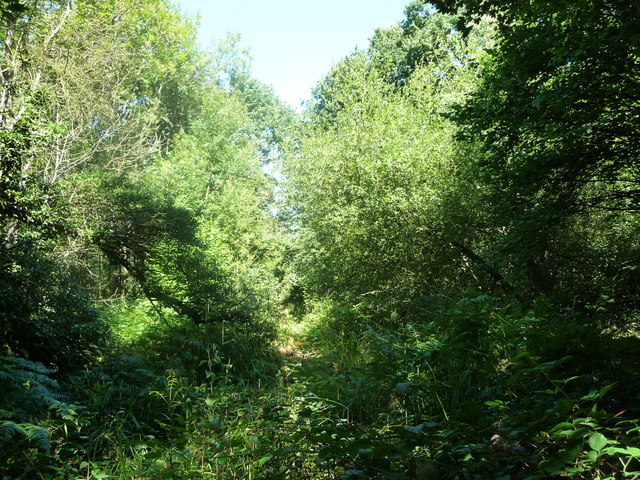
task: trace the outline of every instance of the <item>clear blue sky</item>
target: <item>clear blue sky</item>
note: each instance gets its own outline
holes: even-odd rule
[[[405,5],[411,0],[173,0],[183,12],[193,16],[199,12],[201,16],[200,37],[203,46],[210,47],[229,32],[241,34],[242,46],[248,47],[253,58],[252,71],[257,78],[273,86],[276,92],[281,98],[297,108],[301,101],[309,98],[311,90],[335,63],[358,47],[364,49],[376,28],[390,26],[402,19]]]

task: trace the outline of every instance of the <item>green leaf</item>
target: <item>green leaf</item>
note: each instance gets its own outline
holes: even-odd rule
[[[609,447],[608,447],[603,450],[602,451],[603,454],[608,455],[625,454],[627,453],[627,449],[613,446]]]
[[[262,466],[272,458],[273,458],[273,455],[271,454],[267,454],[258,460],[258,465],[261,466]]]
[[[589,392],[590,393],[582,397],[582,400],[589,401],[595,401],[600,399],[610,390],[615,386],[615,383],[612,383],[598,390],[593,390]]]
[[[545,472],[553,475],[557,475],[561,473],[565,463],[562,459],[556,458],[551,459],[547,460],[540,463]]]
[[[569,429],[572,433],[575,429],[575,428],[573,424],[567,422],[563,422],[553,427],[549,432],[549,433],[554,434],[559,434],[563,435]]]
[[[625,449],[627,454],[636,458],[640,457],[640,448],[634,447],[628,447]]]
[[[579,457],[582,452],[582,441],[572,446],[568,446],[561,452],[560,452],[559,456],[565,463],[569,464],[575,461]]]
[[[606,437],[602,434],[598,432],[594,432],[590,437],[588,441],[589,446],[595,451],[599,451],[607,445],[608,441]]]
[[[598,452],[594,450],[588,451],[585,457],[589,462],[595,462],[598,458]]]

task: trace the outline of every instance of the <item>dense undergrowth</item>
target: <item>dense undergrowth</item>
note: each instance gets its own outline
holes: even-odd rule
[[[447,480],[640,479],[640,142],[640,35],[640,9],[627,0],[528,2],[497,0],[412,0],[399,23],[374,33],[367,48],[345,57],[320,81],[300,116],[251,75],[248,58],[232,35],[210,53],[198,47],[195,21],[181,14],[171,0],[1,0],[0,11],[0,480],[155,479],[443,479]]]
[[[503,300],[481,296],[454,301],[437,297],[423,313],[428,322],[406,322],[393,317],[394,328],[369,325],[357,308],[346,310],[325,302],[302,319],[291,319],[277,339],[273,330],[248,334],[240,328],[219,329],[157,324],[141,305],[123,308],[112,351],[83,370],[63,377],[37,363],[8,357],[2,358],[3,418],[0,436],[4,453],[1,468],[5,478],[215,478],[227,479],[383,478],[538,479],[549,478],[635,478],[640,476],[640,415],[637,372],[640,344],[636,336],[598,333],[586,320],[546,307],[525,312]]]

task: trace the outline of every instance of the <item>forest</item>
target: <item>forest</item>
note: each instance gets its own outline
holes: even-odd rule
[[[184,14],[169,0],[0,0],[0,476],[1,480],[114,479],[449,479],[453,480],[640,479],[640,3],[628,0],[412,0],[393,26],[372,31],[368,48],[351,52],[326,73],[299,114],[252,74],[251,60],[232,34],[207,51],[197,43],[197,20]]]

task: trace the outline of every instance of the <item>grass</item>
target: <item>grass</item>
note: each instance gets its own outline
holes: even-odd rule
[[[640,422],[633,392],[638,380],[628,359],[625,366],[619,360],[637,349],[637,338],[596,335],[588,328],[517,311],[490,298],[456,303],[430,324],[409,323],[395,328],[377,329],[353,322],[347,310],[329,318],[336,310],[325,309],[298,320],[286,316],[274,341],[268,331],[226,331],[227,345],[220,345],[220,329],[177,326],[164,332],[141,306],[127,307],[116,325],[116,336],[125,339],[112,357],[66,383],[66,399],[74,401],[75,414],[64,420],[50,415],[39,423],[51,432],[51,450],[9,443],[4,450],[12,462],[3,464],[7,479],[29,478],[37,470],[42,479],[101,478],[126,479],[219,479],[440,478],[445,479],[500,478],[535,480],[549,478],[640,478]],[[244,339],[253,342],[238,351],[232,350]],[[602,352],[598,358],[579,357],[595,351]]]

